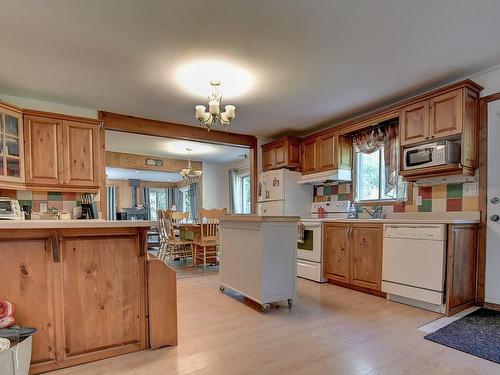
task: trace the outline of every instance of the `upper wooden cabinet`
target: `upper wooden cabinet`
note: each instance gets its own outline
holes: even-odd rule
[[[99,156],[98,123],[94,121],[79,121],[71,119],[62,119],[47,117],[27,115],[24,119],[26,178],[26,184],[33,187],[55,187],[64,188],[68,187],[86,189],[97,189],[99,185],[99,176],[98,166]]]
[[[62,184],[63,155],[62,154],[62,121],[57,119],[26,116],[24,120],[25,141],[26,183],[45,185],[58,185]]]
[[[312,173],[318,170],[318,166],[317,161],[318,163],[317,150],[317,143],[316,138],[310,138],[303,141],[302,146],[302,174]]]
[[[24,182],[23,144],[23,138],[22,115],[21,110],[13,106],[10,106],[4,103],[0,103],[0,181],[8,183],[20,183]]]
[[[325,223],[324,228],[323,254],[324,256],[324,271],[325,277],[331,280],[354,286],[377,291],[381,291],[382,258],[383,236],[383,230],[382,225],[377,224]]]
[[[262,150],[262,167],[263,171],[283,168],[296,169],[300,169],[301,165],[300,156],[300,144],[301,142],[299,138],[291,137],[287,136],[261,146]]]
[[[478,109],[465,102],[471,99],[472,94],[476,103],[478,99],[478,92],[468,87],[461,88],[439,94],[430,98],[407,106],[402,108],[400,122],[400,136],[401,146],[413,144],[437,138],[444,138],[462,134],[466,128],[477,128]]]
[[[335,132],[334,132],[306,138],[302,143],[302,170],[303,174],[313,173],[338,169],[351,169],[352,164],[351,160],[352,156],[352,143],[350,139]]]
[[[64,155],[63,182],[68,185],[87,186],[94,186],[98,185],[98,127],[94,124],[83,123],[74,121],[64,121],[63,126],[63,147]]]

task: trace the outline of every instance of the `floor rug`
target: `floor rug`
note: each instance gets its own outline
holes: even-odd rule
[[[482,308],[473,312],[426,336],[425,339],[477,356],[500,364],[500,312]]]

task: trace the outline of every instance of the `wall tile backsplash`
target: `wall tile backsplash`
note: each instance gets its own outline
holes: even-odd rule
[[[465,211],[478,211],[479,207],[478,188],[475,189],[475,195],[470,195],[470,183],[453,183],[430,186],[422,186],[418,187],[414,185],[413,190],[413,201],[384,206],[384,212],[388,213],[392,212],[396,213],[413,212],[442,212]],[[348,182],[322,185],[314,187],[314,202],[318,202],[330,200],[334,201],[339,200],[353,200],[352,184]],[[360,206],[359,210],[363,210]]]
[[[41,192],[7,190],[2,189],[0,192],[0,196],[14,198],[18,199],[21,207],[26,206],[30,206],[34,212],[40,212],[42,213],[53,207],[57,208],[62,212],[73,214],[73,208],[77,206],[81,206],[81,193],[69,192]],[[97,195],[95,199],[99,202],[99,195]]]

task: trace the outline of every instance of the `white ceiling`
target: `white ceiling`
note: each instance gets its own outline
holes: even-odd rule
[[[244,148],[192,141],[180,140],[121,132],[111,131],[106,131],[106,150],[110,151],[127,153],[150,156],[165,157],[188,160],[188,155],[187,148],[192,149],[191,154],[191,160],[206,162],[224,163],[243,159],[245,154],[248,156],[248,150]]]
[[[177,182],[182,181],[182,177],[179,173],[163,172],[155,171],[137,170],[120,168],[110,167],[106,167],[106,174],[108,179],[116,179],[120,180],[137,179],[145,181],[166,182]]]
[[[381,103],[472,73],[500,63],[500,45],[495,38],[500,32],[500,4],[498,0],[308,0],[216,0],[208,1],[188,0],[152,1],[120,0],[56,0],[34,1],[3,0],[0,16],[0,32],[3,36],[0,63],[0,89],[8,94],[30,96],[86,107],[195,125],[193,110],[194,104],[206,104],[203,96],[193,97],[178,86],[173,74],[180,65],[198,58],[215,58],[239,64],[254,75],[254,90],[238,98],[225,97],[225,102],[237,105],[237,116],[233,125],[233,131],[269,136],[288,130],[299,131],[362,111]]]

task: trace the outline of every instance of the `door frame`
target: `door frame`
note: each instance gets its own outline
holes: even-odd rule
[[[481,306],[485,305],[486,253],[486,244],[487,222],[488,218],[487,209],[487,177],[488,123],[488,103],[495,101],[500,100],[500,91],[481,98],[480,99],[479,124],[478,154],[479,174],[479,199],[480,221],[478,235],[478,249],[477,270],[476,303]],[[500,308],[498,305],[486,304],[490,307],[496,308]]]
[[[209,131],[204,128],[158,120],[137,117],[109,112],[99,110],[98,117],[102,124],[99,135],[101,151],[100,166],[101,173],[100,190],[100,203],[102,215],[106,217],[106,175],[105,171],[106,165],[105,130],[111,130],[139,134],[194,141],[244,147],[250,149],[250,165],[251,187],[252,194],[251,201],[251,206],[252,212],[256,212],[257,190],[257,173],[258,169],[257,160],[257,138],[254,136],[217,130],[211,130]]]

